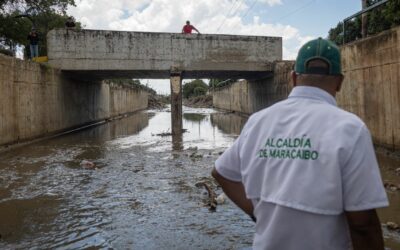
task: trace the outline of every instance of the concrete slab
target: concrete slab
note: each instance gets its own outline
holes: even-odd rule
[[[273,70],[273,63],[282,59],[282,37],[243,36],[199,34],[188,34],[139,32],[112,31],[102,30],[75,30],[57,29],[49,32],[47,36],[48,46],[48,56],[50,64],[67,72],[71,75],[86,78],[97,78],[101,79],[116,77],[149,78],[169,78],[171,70],[182,72],[182,78],[209,78],[213,77],[220,78],[241,78],[254,79],[268,76]]]

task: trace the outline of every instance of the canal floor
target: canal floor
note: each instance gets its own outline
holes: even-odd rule
[[[222,193],[209,175],[216,159],[234,141],[246,121],[245,117],[220,112],[210,109],[193,109],[184,107],[183,126],[187,130],[182,137],[174,140],[168,135],[171,122],[169,110],[140,112],[128,117],[78,132],[47,140],[9,151],[0,155],[0,249],[198,249],[241,249],[250,247],[254,231],[253,222],[228,200],[218,206],[215,212],[209,210],[207,192],[199,183],[207,183],[218,194]],[[381,165],[383,179],[387,182],[400,184],[400,176],[395,175],[395,170],[400,167],[400,160],[392,157],[382,150],[378,150],[378,158]],[[387,191],[392,205],[378,211],[383,224],[389,221],[400,223],[400,191]],[[400,237],[398,232],[390,231],[383,226],[387,248],[400,249]],[[96,169],[84,167],[82,161],[95,162]]]

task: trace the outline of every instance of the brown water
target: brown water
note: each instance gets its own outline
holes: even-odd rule
[[[188,131],[182,137],[173,141],[170,136],[158,136],[157,134],[169,132],[170,114],[167,110],[142,112],[129,117],[79,132],[23,147],[0,155],[0,249],[85,249],[89,248],[142,249],[241,249],[251,246],[253,232],[253,222],[229,201],[217,207],[217,212],[210,212],[206,204],[207,198],[204,190],[194,184],[205,181],[210,184],[217,193],[221,193],[209,176],[214,162],[222,151],[231,144],[240,132],[246,119],[232,114],[219,113],[210,109],[192,109],[184,108],[183,125]],[[382,222],[391,221],[400,223],[400,191],[389,193],[391,207],[379,211]],[[400,183],[399,177],[393,171],[400,166],[399,161],[386,156],[383,152],[379,156],[384,179]],[[386,244],[393,249],[400,249],[400,238],[398,234],[385,230]],[[84,169],[79,165],[82,160],[91,160],[98,166],[96,170]]]

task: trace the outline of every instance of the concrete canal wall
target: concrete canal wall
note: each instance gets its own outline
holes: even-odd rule
[[[213,98],[213,106],[219,109],[228,110],[246,114],[251,114],[271,105],[276,102],[285,99],[290,91],[291,87],[290,84],[290,73],[293,67],[293,61],[280,61],[275,64],[274,69],[274,75],[270,78],[253,81],[242,80],[230,85],[219,88],[212,92]]]
[[[371,132],[375,143],[394,150],[400,150],[400,27],[380,33],[375,36],[348,44],[341,48],[342,56],[342,65],[345,78],[342,89],[337,96],[338,105],[342,108],[358,115],[367,125]],[[290,78],[290,73],[293,62],[282,62],[275,65],[275,74],[273,78],[254,82],[241,81],[217,90],[213,93],[214,106],[217,108],[251,114],[276,102],[287,97],[291,87]]]
[[[395,150],[400,150],[400,27],[398,27],[384,32],[372,37],[348,44],[342,48],[342,61],[345,78],[342,89],[337,98],[339,105],[343,108],[360,116],[365,122],[369,128],[374,138],[375,143],[388,147]]]
[[[0,148],[10,145],[61,132],[123,114],[147,108],[147,92],[106,82],[81,82],[68,79],[58,70],[36,63],[16,59],[11,57],[0,55]]]

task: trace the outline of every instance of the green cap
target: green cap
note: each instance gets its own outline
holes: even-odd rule
[[[341,75],[341,60],[340,49],[331,41],[320,38],[317,39],[312,40],[303,45],[299,51],[296,61],[295,66],[295,72],[299,73],[308,74],[314,74],[337,75]],[[329,68],[323,67],[324,68],[316,67],[308,67],[308,63],[315,59],[319,59],[325,62],[329,65]]]

